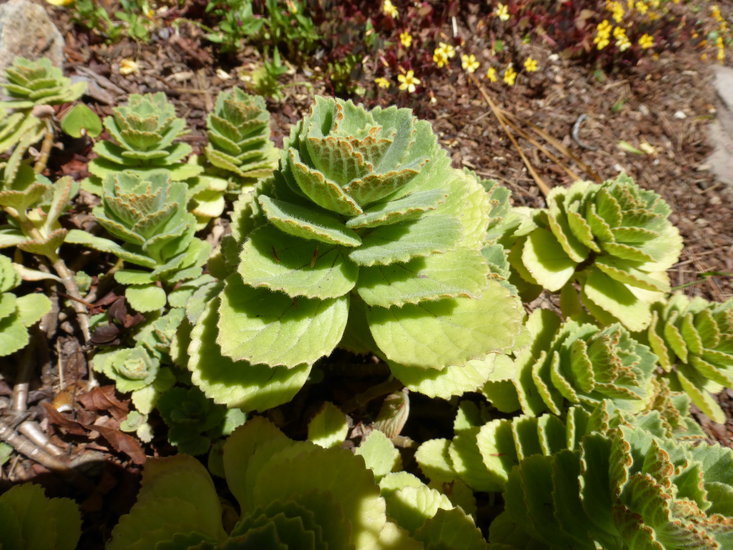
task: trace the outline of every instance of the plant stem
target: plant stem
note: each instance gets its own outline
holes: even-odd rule
[[[34,173],[39,174],[45,170],[53,143],[54,134],[50,119],[46,123],[46,129],[40,151],[39,155],[34,166]]]

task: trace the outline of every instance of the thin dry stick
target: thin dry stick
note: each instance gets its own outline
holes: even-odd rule
[[[552,161],[565,171],[572,180],[576,181],[582,179],[579,175],[566,165],[556,156],[545,147],[526,132],[510,119],[506,117],[506,122],[515,132],[528,141],[538,149]]]
[[[503,116],[484,88],[473,75],[469,75],[470,79],[478,89],[485,100],[490,107],[494,115],[497,119],[505,133],[510,140],[522,159],[524,163],[543,195],[547,197],[550,191],[550,188],[534,169],[531,163],[524,153],[516,139],[510,131]]]
[[[566,147],[558,140],[549,134],[543,129],[530,121],[523,121],[530,127],[541,137],[563,154],[572,160],[597,183],[602,183],[602,179],[598,174],[591,166],[587,164],[574,153]],[[502,114],[509,119],[517,120],[517,116],[502,109]]]

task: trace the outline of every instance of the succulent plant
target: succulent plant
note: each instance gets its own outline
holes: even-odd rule
[[[124,242],[121,246],[109,239],[98,237],[79,230],[72,230],[67,237],[67,242],[89,246],[98,250],[111,253],[126,261],[149,270],[125,269],[115,271],[115,280],[124,285],[128,285],[125,296],[134,308],[142,312],[158,310],[165,306],[167,294],[164,286],[198,277],[211,249],[208,244],[194,237],[197,220],[185,210],[187,188],[184,182],[171,182],[167,172],[153,172],[143,175],[130,171],[124,171],[117,174],[110,174],[105,178],[101,206],[95,207],[94,214],[98,222],[112,235]]]
[[[90,173],[102,179],[109,174],[114,174],[123,170],[131,170],[144,174],[154,171],[164,170],[172,180],[179,181],[195,176],[202,170],[199,166],[180,162],[190,154],[192,149],[188,144],[174,141],[187,132],[185,120],[177,117],[173,106],[162,92],[152,94],[130,94],[127,104],[113,109],[113,115],[104,118],[104,125],[111,137],[112,141],[101,141],[95,144],[94,151],[100,156],[89,164]]]
[[[571,406],[560,416],[547,413],[537,416],[524,415],[511,418],[483,418],[470,402],[462,402],[455,420],[453,439],[435,439],[424,442],[418,449],[415,456],[421,470],[432,482],[440,484],[462,482],[473,490],[493,492],[504,490],[511,469],[527,457],[536,454],[549,456],[563,449],[575,450],[585,435],[596,432],[606,433],[612,428],[629,423],[638,426],[647,426],[665,439],[698,442],[704,439],[704,433],[689,415],[689,401],[681,394],[665,395],[655,404],[658,408],[632,414],[620,411],[609,401],[603,401],[590,410],[579,406]]]
[[[622,175],[601,185],[580,181],[567,188],[555,187],[547,197],[548,207],[533,216],[533,229],[526,231],[526,223],[510,254],[512,265],[523,279],[551,291],[562,291],[566,308],[573,314],[578,307],[572,284],[576,280],[580,285],[580,298],[586,309],[603,324],[619,321],[632,331],[644,330],[651,321],[650,304],[670,289],[666,272],[678,259],[682,244],[679,232],[669,221],[670,208],[658,194],[640,189],[629,177]]]
[[[585,436],[576,450],[561,450],[549,456],[537,454],[527,457],[510,473],[504,493],[506,509],[491,525],[490,539],[509,548],[528,549],[604,548],[609,550],[636,549],[653,549],[668,550],[686,548],[704,550],[725,549],[733,545],[733,450],[716,445],[689,445],[665,439],[646,427],[622,425],[605,433],[593,433]]]
[[[228,409],[209,400],[198,388],[192,387],[187,388],[176,386],[163,393],[158,400],[157,404],[160,414],[168,426],[168,439],[180,452],[196,455],[204,454],[209,450],[212,440],[232,433],[235,428],[244,423],[245,418],[243,412],[237,409]]]
[[[0,356],[6,356],[27,346],[29,342],[28,328],[40,320],[51,308],[51,301],[44,294],[29,294],[18,298],[12,291],[20,284],[21,278],[10,260],[5,255],[0,255]]]
[[[222,92],[217,97],[214,109],[207,117],[208,143],[205,150],[206,159],[215,167],[244,181],[269,176],[277,163],[277,151],[270,139],[269,115],[263,97],[248,95],[238,87]]]
[[[53,105],[72,102],[79,98],[87,88],[84,82],[73,83],[67,78],[63,76],[61,69],[54,66],[48,58],[41,58],[33,61],[20,57],[16,57],[12,65],[6,68],[6,81],[3,85],[9,98],[3,105],[15,109],[28,109],[40,105]]]
[[[358,550],[377,548],[419,548],[402,530],[387,520],[384,501],[370,471],[366,469],[362,459],[342,448],[323,448],[309,442],[293,442],[266,420],[258,416],[234,432],[224,445],[223,462],[227,485],[239,504],[239,519],[229,533],[223,527],[221,504],[209,474],[197,460],[185,455],[149,460],[146,465],[138,499],[129,514],[123,517],[113,531],[108,550],[163,548],[195,549],[256,548],[351,548]],[[349,490],[344,490],[344,479],[349,481]]]
[[[49,119],[53,114],[53,110],[46,106],[72,102],[78,99],[86,89],[86,84],[82,82],[73,84],[68,78],[63,77],[61,70],[53,66],[49,59],[43,58],[33,61],[17,56],[12,65],[5,69],[6,81],[2,84],[9,99],[0,103],[0,153],[13,150],[3,169],[5,182],[11,183],[15,178],[22,159],[29,147],[40,140],[50,131]]]
[[[627,330],[617,323],[601,329],[591,324],[580,324],[572,320],[562,323],[557,315],[548,310],[538,309],[531,314],[526,325],[531,337],[531,345],[519,351],[512,365],[495,369],[484,386],[484,394],[501,411],[511,412],[520,408],[525,414],[536,415],[547,411],[560,416],[571,403],[591,408],[604,399],[611,399],[616,407],[631,412],[637,412],[645,408],[654,396],[652,380],[657,358],[646,346],[636,341]]]
[[[270,118],[263,97],[248,95],[237,87],[218,94],[214,110],[207,117],[208,141],[205,151],[205,157],[208,162],[204,173],[192,180],[191,197],[191,210],[202,227],[213,218],[220,216],[225,207],[227,194],[236,196],[243,186],[255,184],[260,179],[270,176],[277,163],[278,151],[270,139]]]
[[[193,379],[214,401],[231,403],[235,376],[243,387],[249,387],[248,376],[272,376],[278,368],[278,378],[295,369],[305,369],[339,345],[353,351],[378,353],[391,363],[415,369],[442,369],[513,347],[522,314],[518,299],[500,282],[489,277],[489,264],[482,254],[492,204],[484,187],[469,173],[451,169],[427,121],[417,121],[407,109],[390,108],[367,111],[350,102],[317,98],[311,114],[294,127],[272,182],[261,187],[252,206],[255,212],[241,248],[237,270],[227,277],[217,305],[211,305],[194,330],[189,368],[194,372]],[[214,386],[214,380],[223,374],[222,362],[240,374],[227,374],[230,383],[224,393]]]
[[[65,498],[47,498],[39,485],[28,483],[14,486],[0,496],[0,548],[11,550],[74,550],[81,535],[81,517],[77,506],[72,500]]]
[[[670,378],[673,388],[686,392],[697,406],[714,421],[721,423],[725,422],[725,414],[710,394],[719,392],[726,387],[733,387],[733,298],[721,303],[711,303],[702,298],[689,298],[677,292],[668,301],[655,304],[652,314],[652,322],[647,331],[648,342],[659,358],[659,362]]]

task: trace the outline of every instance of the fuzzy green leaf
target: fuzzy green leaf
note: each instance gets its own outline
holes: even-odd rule
[[[265,289],[257,289],[244,285],[238,275],[228,277],[221,299],[218,342],[224,355],[238,361],[244,360],[254,364],[294,367],[304,364],[311,364],[321,357],[330,353],[337,346],[345,328],[348,315],[348,296],[335,299],[323,300],[300,298],[293,299],[284,294],[272,292]]]
[[[292,297],[302,296],[321,299],[336,298],[345,295],[354,287],[358,274],[358,267],[349,260],[343,247],[335,246],[302,239],[283,233],[269,224],[254,231],[243,247],[240,257],[239,272],[245,284],[255,287],[264,287],[271,290],[284,292]]]
[[[570,279],[574,273],[577,264],[568,256],[550,231],[539,228],[530,234],[523,247],[522,260],[525,266],[531,274],[534,280],[550,291],[556,291],[563,287]]]
[[[355,454],[363,458],[367,467],[374,473],[376,479],[378,480],[393,471],[399,468],[401,464],[400,454],[388,437],[381,430],[372,430],[362,441],[359,447],[356,449]]]
[[[166,304],[166,293],[162,288],[154,284],[147,284],[149,285],[130,286],[125,289],[125,297],[132,307],[139,312],[145,313],[163,309]]]
[[[349,427],[346,417],[343,412],[330,402],[326,402],[311,420],[308,425],[308,440],[324,448],[340,446],[344,441],[348,432]]]
[[[366,313],[373,338],[389,360],[408,366],[440,369],[512,347],[520,327],[522,312],[518,300],[498,282],[490,281],[479,299],[457,298],[390,308],[373,307]],[[484,317],[490,311],[491,319]]]

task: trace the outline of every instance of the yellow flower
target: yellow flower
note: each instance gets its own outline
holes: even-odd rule
[[[398,15],[398,10],[394,5],[391,0],[384,0],[382,8],[382,12],[387,16],[395,19]]]
[[[514,69],[512,64],[509,64],[504,72],[503,76],[503,80],[507,85],[512,86],[514,85],[517,75],[517,73]]]
[[[624,28],[620,27],[616,27],[613,31],[613,35],[616,40],[616,45],[621,52],[622,52],[631,47],[631,44],[627,36]]]
[[[466,72],[471,73],[475,72],[478,67],[479,67],[480,63],[476,59],[474,54],[467,55],[465,54],[461,56],[461,63],[462,67]]]
[[[719,35],[716,41],[717,52],[717,56],[716,56],[718,61],[723,61],[725,58],[725,54],[723,37]]]
[[[440,42],[438,47],[434,49],[433,60],[439,69],[448,64],[448,59],[455,57],[455,49],[451,45],[446,43]]]
[[[139,66],[137,62],[131,59],[126,58],[121,60],[120,59],[119,68],[119,73],[123,75],[128,75],[140,72]]]
[[[414,70],[408,70],[406,74],[402,75],[398,75],[398,81],[400,82],[399,89],[403,91],[409,91],[407,92],[412,93],[416,90],[416,86],[422,82],[414,76]]]
[[[390,81],[383,77],[378,77],[374,79],[374,82],[379,86],[377,87],[386,89],[390,87]]]
[[[710,9],[712,17],[717,21],[719,22],[723,21],[723,17],[722,16],[719,8],[717,5],[713,5]]]
[[[66,6],[71,4],[75,1],[73,0],[45,0],[50,4],[56,6]]]
[[[637,3],[636,1],[636,9],[639,13],[643,15],[647,13],[648,9],[647,5],[643,2],[642,1],[638,1]]]
[[[524,63],[524,67],[527,72],[534,72],[538,70],[538,62],[534,59],[532,57],[528,57],[525,61]]]
[[[612,1],[607,3],[607,8],[611,13],[613,19],[617,22],[622,22],[625,11],[621,3],[616,1]]]
[[[511,17],[508,11],[508,7],[502,3],[498,3],[495,11],[495,15],[502,21],[506,21]]]
[[[648,34],[644,34],[639,38],[638,42],[639,46],[643,49],[648,49],[654,46],[654,38]]]
[[[487,78],[492,82],[497,82],[498,79],[496,69],[493,67],[489,67],[486,73],[486,78]]]
[[[608,20],[605,20],[597,25],[596,34],[593,42],[597,45],[597,49],[601,50],[607,46],[610,42],[610,37],[612,26]]]
[[[408,48],[411,46],[413,38],[411,34],[407,31],[405,31],[400,34],[400,41],[402,45],[406,48]]]

